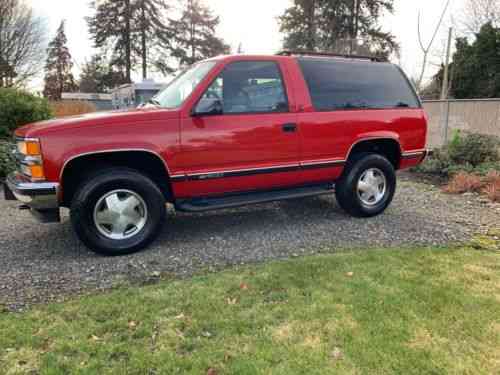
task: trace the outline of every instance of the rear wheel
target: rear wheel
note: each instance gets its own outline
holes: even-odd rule
[[[336,195],[338,203],[345,211],[354,216],[359,217],[370,217],[378,215],[385,211],[392,201],[396,188],[396,177],[393,165],[384,157],[380,155],[371,153],[361,153],[353,157],[347,164],[343,175],[340,179],[336,186]]]
[[[88,248],[98,253],[106,255],[124,255],[139,251],[146,247],[158,234],[166,215],[165,198],[154,182],[147,177],[134,170],[123,168],[110,168],[98,172],[88,177],[75,194],[71,206],[71,221],[77,235]]]

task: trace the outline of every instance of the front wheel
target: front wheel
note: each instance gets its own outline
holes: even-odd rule
[[[103,255],[124,255],[139,251],[146,247],[156,236],[161,228],[166,213],[165,198],[155,183],[145,176],[134,170],[123,168],[111,168],[99,171],[87,179],[76,192],[71,205],[71,221],[77,235],[88,248]]]
[[[383,213],[392,201],[396,188],[396,175],[393,165],[384,157],[378,154],[365,153],[354,156],[347,164],[346,168],[340,180],[336,185],[336,195],[339,205],[347,212],[353,216],[358,217],[372,217]]]

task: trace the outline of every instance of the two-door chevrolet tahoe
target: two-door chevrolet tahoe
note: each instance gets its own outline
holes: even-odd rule
[[[223,56],[197,63],[183,72],[146,105],[137,109],[64,118],[24,126],[16,131],[18,171],[7,178],[5,198],[21,200],[42,222],[60,221],[60,207],[70,208],[72,225],[81,240],[91,249],[102,254],[117,255],[138,251],[147,246],[161,230],[166,214],[166,203],[170,202],[180,211],[194,212],[330,193],[335,193],[339,204],[346,212],[357,217],[369,217],[382,213],[392,201],[396,187],[395,171],[417,165],[425,158],[427,123],[420,101],[408,80],[398,67],[390,63],[370,58],[309,53],[289,52],[273,56]]]

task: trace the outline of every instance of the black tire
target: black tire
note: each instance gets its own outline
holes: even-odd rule
[[[121,167],[119,168],[108,168],[102,169],[88,176],[76,191],[71,204],[71,221],[74,229],[81,241],[91,250],[102,255],[113,256],[125,255],[140,251],[150,244],[156,237],[161,229],[166,215],[166,204],[164,196],[158,187],[152,180],[135,170]],[[94,209],[101,198],[110,193],[119,189],[133,192],[145,203],[147,211],[143,213],[145,220],[144,226],[131,237],[123,239],[112,239],[105,236],[98,228],[94,218]]]
[[[343,174],[336,185],[336,197],[339,204],[346,212],[355,217],[372,217],[383,213],[392,201],[396,190],[396,176],[394,167],[384,156],[372,153],[361,153],[354,156],[348,161]],[[358,191],[358,182],[365,172],[370,169],[374,169],[383,173],[386,183],[386,188],[383,196],[378,203],[368,205],[363,202]]]

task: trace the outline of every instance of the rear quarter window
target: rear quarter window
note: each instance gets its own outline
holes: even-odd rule
[[[314,108],[318,111],[350,110],[357,109],[421,108],[420,103],[416,94],[402,71],[393,64],[375,62],[320,58],[299,58],[298,61],[309,89]]]

